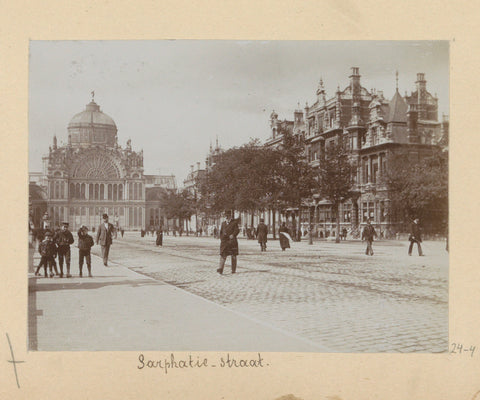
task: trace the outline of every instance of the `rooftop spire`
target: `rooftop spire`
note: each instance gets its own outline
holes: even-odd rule
[[[95,93],[93,90],[91,93],[92,98],[92,102],[94,102],[94,97]]]
[[[396,91],[398,91],[398,70],[396,70]]]

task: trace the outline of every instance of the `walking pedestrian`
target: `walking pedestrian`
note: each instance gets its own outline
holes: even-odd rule
[[[120,232],[123,239],[124,236],[124,228],[122,228],[124,227],[120,228]]]
[[[261,250],[262,252],[266,251],[266,247],[268,231],[268,228],[264,222],[264,221],[263,217],[260,221],[259,225],[257,227],[257,238],[259,245],[260,243]]]
[[[220,265],[217,271],[221,275],[223,272],[225,262],[228,256],[231,256],[231,264],[232,274],[236,273],[237,261],[237,255],[239,254],[237,236],[239,232],[238,220],[233,217],[233,212],[226,212],[225,215],[225,219],[222,223],[220,230]]]
[[[408,250],[408,255],[411,256],[412,254],[412,250],[415,243],[417,244],[418,250],[418,254],[419,256],[423,256],[423,254],[421,246],[422,239],[421,234],[422,234],[420,225],[419,224],[419,219],[417,218],[412,222],[409,238],[410,244]]]
[[[157,231],[156,229],[156,245],[158,246],[162,246],[163,244],[163,229],[161,227],[158,227]]]
[[[373,242],[374,239],[377,235],[374,228],[371,224],[371,220],[367,218],[367,223],[363,230],[362,235],[362,242],[364,239],[367,243],[366,253],[364,254],[368,255],[373,256],[374,254],[372,246]]]
[[[78,230],[78,237],[79,259],[79,276],[82,277],[82,273],[84,258],[86,263],[88,271],[88,276],[92,278],[91,269],[91,248],[94,244],[94,240],[88,233],[88,228],[84,225]]]
[[[279,230],[279,237],[280,245],[282,249],[284,252],[286,248],[290,248],[290,239],[289,231],[285,223],[286,222],[283,222]]]
[[[58,259],[59,261],[60,275],[61,279],[64,276],[63,269],[64,260],[65,262],[67,271],[66,272],[66,277],[69,278],[73,276],[70,274],[70,270],[71,254],[70,245],[74,243],[74,239],[72,233],[68,230],[69,224],[68,222],[62,222],[62,228],[56,232],[54,239],[57,246]]]
[[[96,243],[101,245],[103,261],[104,265],[108,267],[108,260],[109,250],[113,240],[112,240],[114,232],[114,226],[108,222],[108,215],[104,213],[102,217],[104,222],[99,225],[96,238]]]

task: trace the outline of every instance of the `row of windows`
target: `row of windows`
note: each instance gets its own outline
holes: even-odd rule
[[[93,222],[90,223],[100,223],[100,216],[104,213],[108,214],[112,223],[116,223],[118,218],[125,216],[125,207],[72,207],[68,208],[64,207],[50,207],[50,213],[54,227],[62,222],[69,219],[75,221],[76,218],[81,218],[84,224],[88,217]],[[141,226],[143,223],[143,209],[140,207],[128,207],[127,209],[129,226]]]
[[[102,184],[70,183],[68,195],[70,199],[97,200],[123,200],[125,195],[124,192],[124,184]],[[52,181],[50,184],[50,198],[55,199],[63,199],[67,198],[65,192],[66,184],[62,181]],[[131,200],[143,200],[143,183],[128,183],[129,194],[128,199]]]

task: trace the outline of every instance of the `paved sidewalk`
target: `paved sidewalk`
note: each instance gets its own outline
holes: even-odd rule
[[[105,268],[100,258],[92,255],[92,278],[85,277],[85,265],[83,278],[78,277],[78,249],[72,247],[72,278],[45,278],[35,277],[29,268],[29,349],[44,351],[95,351],[100,350],[151,351],[264,351],[301,352],[306,351],[325,352],[329,350],[305,339],[255,320],[159,280],[134,272],[124,266],[112,262]],[[39,260],[37,252],[33,258],[36,266]]]

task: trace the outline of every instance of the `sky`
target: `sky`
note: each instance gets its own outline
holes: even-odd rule
[[[273,109],[279,114],[279,118],[292,120],[295,109],[315,102],[319,79],[323,79],[328,98],[333,96],[338,85],[343,90],[349,83],[350,67],[359,67],[362,87],[382,90],[387,100],[394,96],[396,83],[395,74],[398,70],[398,87],[401,95],[415,90],[416,73],[424,72],[428,91],[439,98],[439,116],[449,113],[449,46],[447,41],[258,41],[161,40],[157,41],[31,41],[29,57],[29,172],[42,171],[42,159],[56,135],[59,145],[67,142],[69,121],[91,101],[91,92],[95,91],[95,101],[117,124],[119,144],[123,147],[131,138],[133,150],[144,150],[144,169],[146,174],[174,174],[180,187],[193,165],[200,161],[202,169],[210,144],[215,145],[216,138],[224,149],[245,144],[253,137],[266,141],[270,135],[269,118]]]

